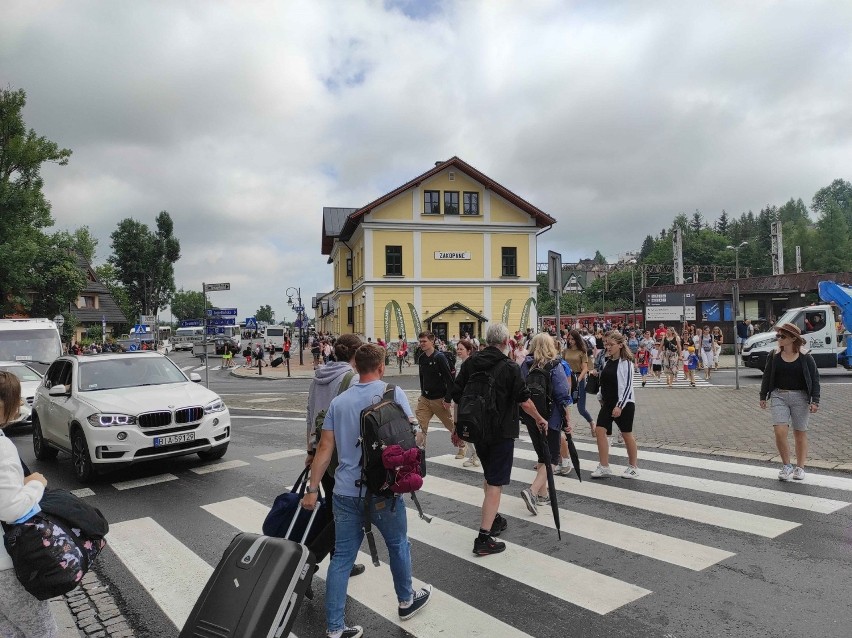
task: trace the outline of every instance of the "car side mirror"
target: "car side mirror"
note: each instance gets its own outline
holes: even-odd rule
[[[827,335],[825,339],[826,343],[826,344],[830,344],[832,341],[832,337],[829,335]]]
[[[199,373],[193,372],[191,373],[190,374],[190,379],[192,382],[199,383],[201,382],[201,377]]]
[[[58,384],[51,387],[48,392],[49,396],[55,397],[64,396],[68,396],[70,393],[67,391],[65,385]]]

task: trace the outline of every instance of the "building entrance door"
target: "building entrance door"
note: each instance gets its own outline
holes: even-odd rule
[[[474,322],[459,322],[459,339],[464,338],[465,334],[470,335],[471,338],[479,336],[474,333]]]
[[[448,322],[432,322],[432,331],[438,339],[447,342],[447,338]]]

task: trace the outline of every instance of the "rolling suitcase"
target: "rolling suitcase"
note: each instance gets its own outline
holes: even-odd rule
[[[286,638],[290,632],[312,574],[316,559],[304,545],[291,541],[241,532],[231,542],[207,583],[188,618],[179,638]]]
[[[273,368],[280,366],[283,362],[283,357],[281,356],[277,356],[279,357],[275,357],[272,361],[271,364]]]

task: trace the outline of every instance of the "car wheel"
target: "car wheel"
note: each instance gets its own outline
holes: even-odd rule
[[[80,482],[87,483],[93,480],[96,474],[94,467],[91,460],[86,440],[82,431],[78,427],[71,433],[71,452],[74,471],[75,476]]]
[[[209,450],[201,451],[197,453],[201,460],[205,461],[216,460],[222,458],[226,454],[228,447],[229,443],[225,443],[225,444],[214,447]]]
[[[35,412],[32,416],[32,424],[33,446],[34,454],[36,459],[42,461],[57,459],[58,450],[49,446],[44,439],[40,425],[40,420]]]

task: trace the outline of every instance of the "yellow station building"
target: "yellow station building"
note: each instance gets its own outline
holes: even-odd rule
[[[360,208],[323,208],[322,253],[333,266],[333,291],[316,297],[317,328],[337,334],[352,332],[375,340],[389,335],[394,342],[402,332],[409,341],[414,340],[419,325],[444,339],[465,335],[482,337],[489,323],[506,320],[511,330],[536,325],[535,299],[537,291],[536,270],[537,236],[555,223],[555,219],[455,156]]]

